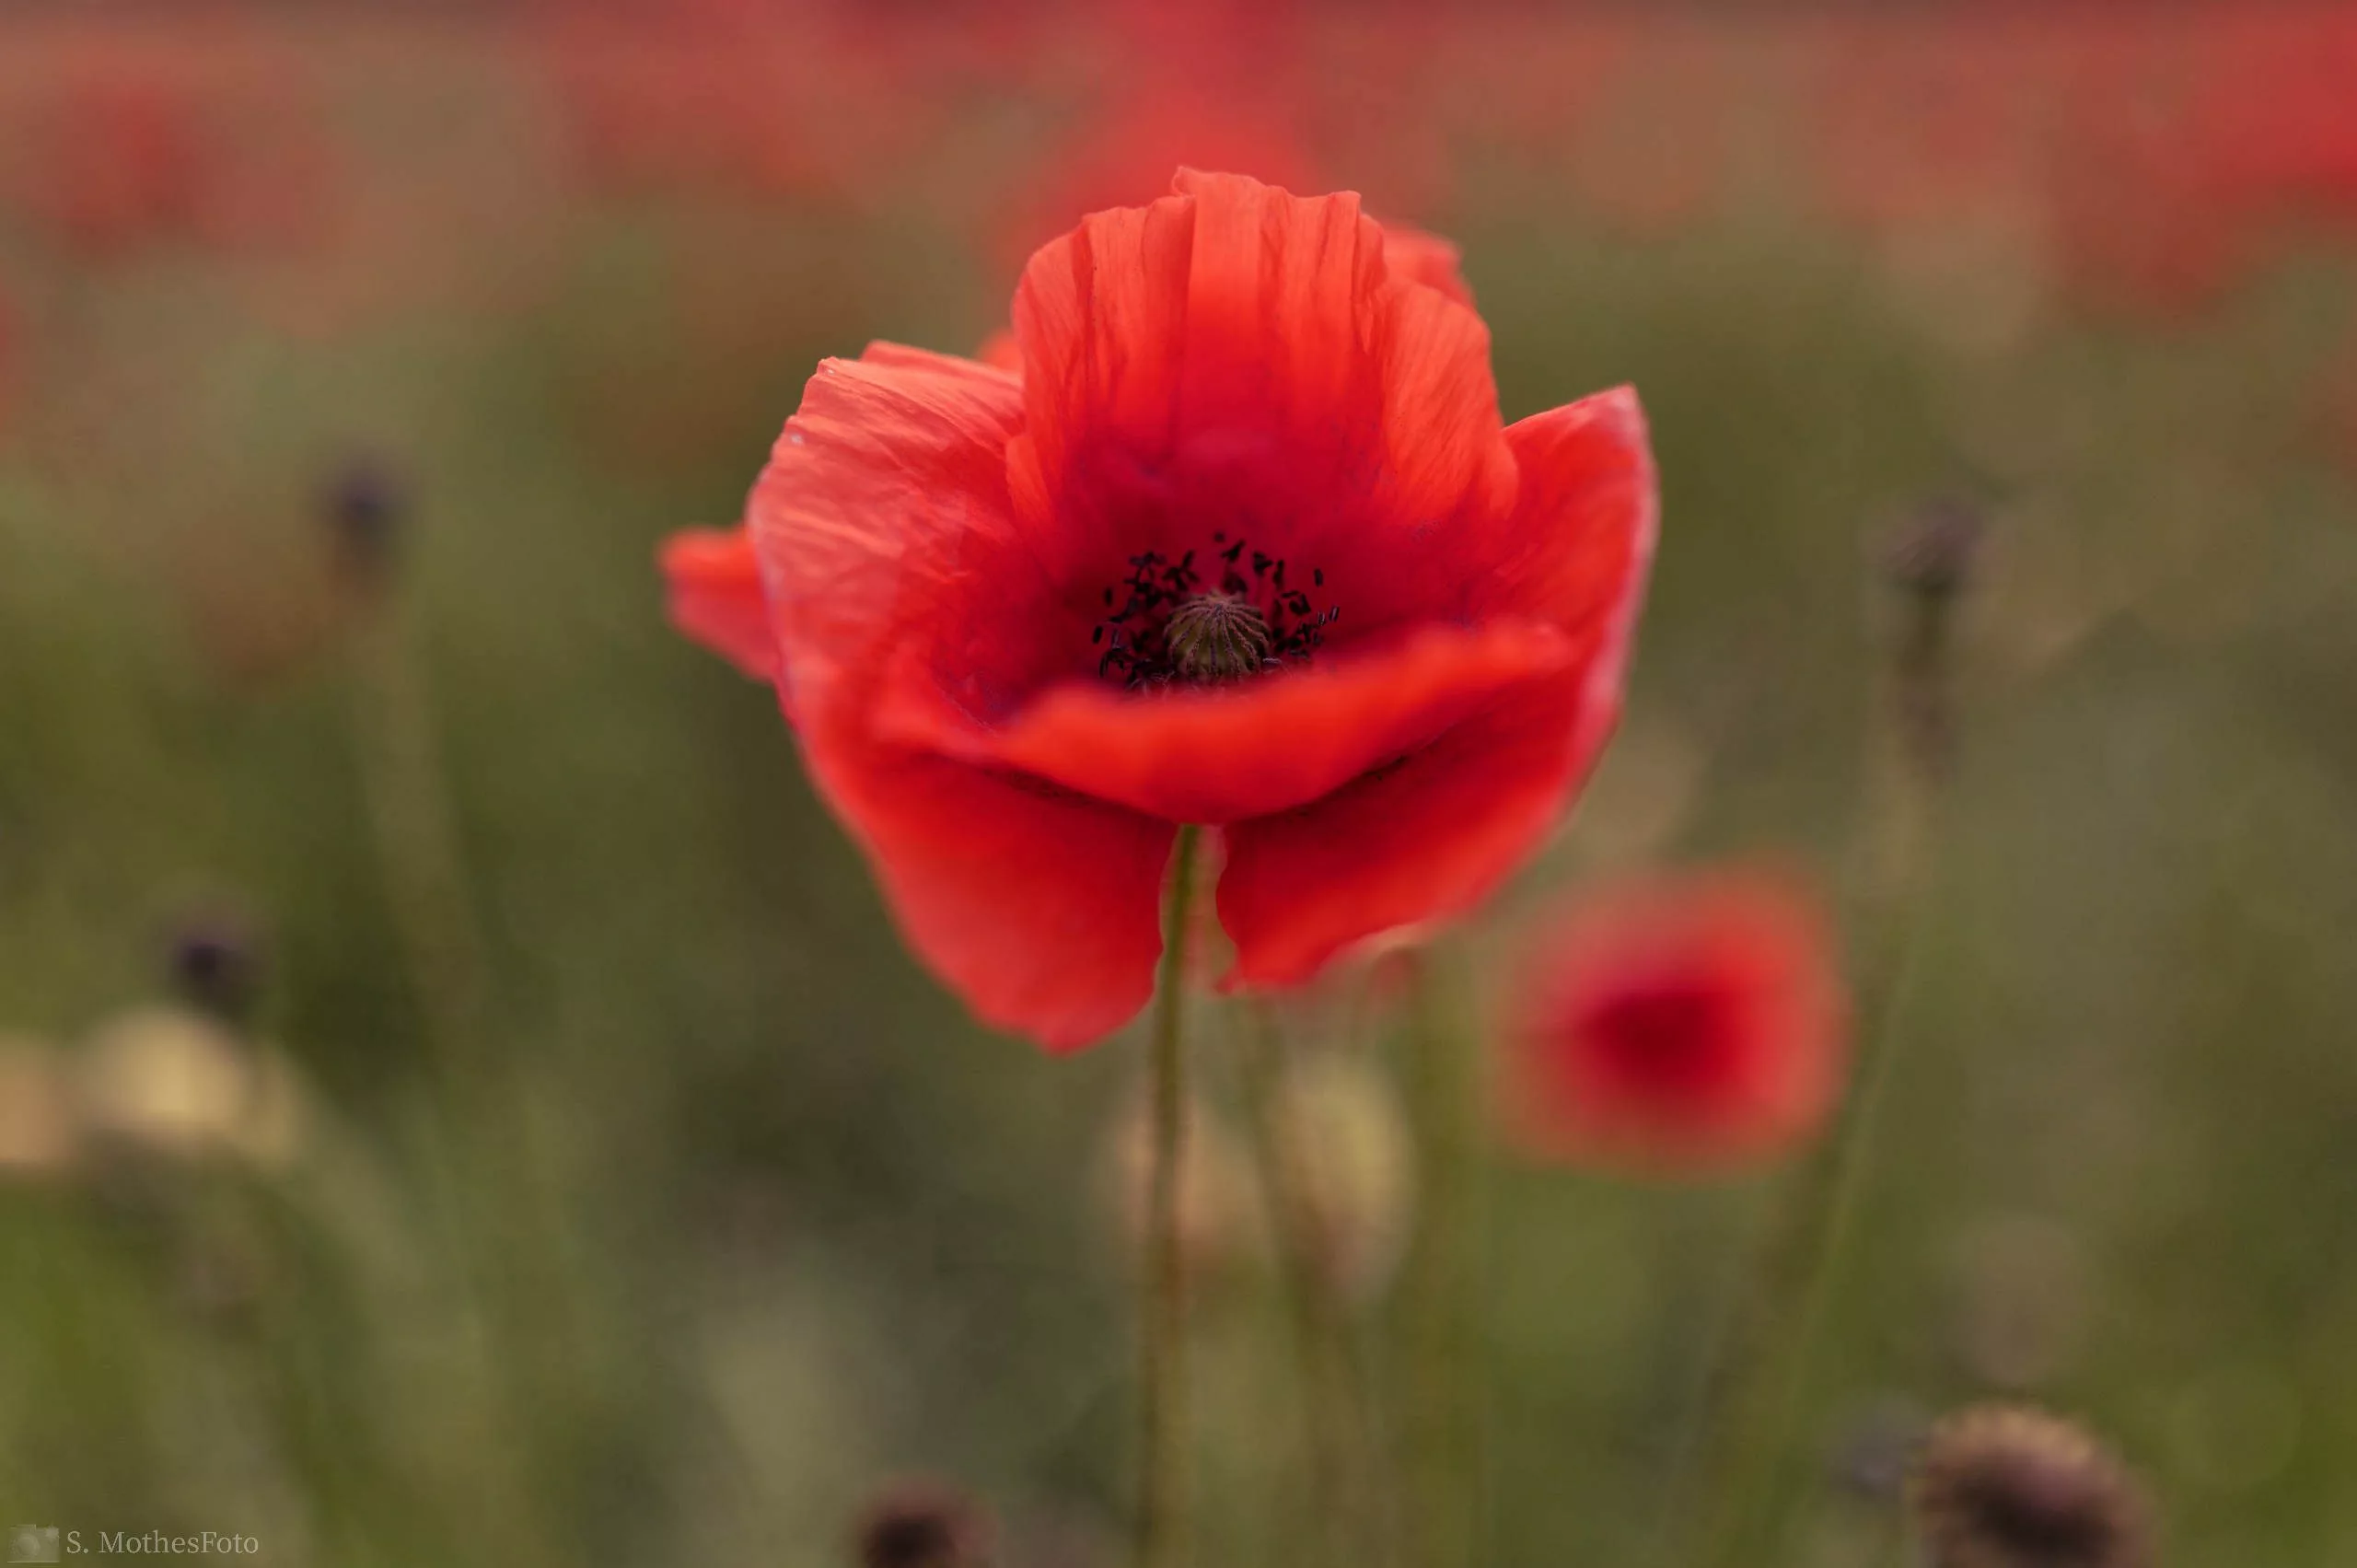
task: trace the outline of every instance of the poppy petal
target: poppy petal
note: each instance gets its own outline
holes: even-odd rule
[[[659,563],[668,586],[668,612],[675,629],[753,678],[774,681],[781,668],[761,587],[759,563],[749,533],[739,529],[687,529],[669,536],[659,551]]]
[[[1006,501],[1004,447],[1021,414],[1016,378],[972,362],[879,344],[857,362],[828,361],[810,383],[751,499],[748,522],[763,570],[782,655],[795,676],[798,731],[814,782],[867,853],[911,946],[988,1023],[1028,1035],[1052,1049],[1074,1049],[1119,1027],[1149,998],[1160,942],[1157,893],[1176,830],[1111,806],[909,749],[876,733],[876,701],[892,650],[914,638],[960,635],[955,598],[975,562],[1019,555]]]
[[[1461,275],[1459,248],[1443,237],[1406,225],[1387,221],[1382,224],[1386,269],[1394,278],[1401,278],[1437,290],[1458,304],[1470,308],[1475,304],[1472,293]]]
[[[883,651],[918,634],[937,634],[944,601],[954,601],[978,561],[1026,555],[1006,503],[1003,453],[1022,415],[1019,381],[977,362],[879,343],[855,361],[826,360],[808,382],[802,405],[786,425],[749,500],[747,524],[759,558],[782,657],[794,675],[798,707],[816,711],[875,683]]]
[[[1576,650],[1558,631],[1542,623],[1500,622],[1475,631],[1443,625],[1422,628],[1382,652],[1275,673],[1236,686],[1140,694],[1092,680],[1055,686],[1002,727],[987,726],[949,703],[914,671],[888,692],[879,726],[896,738],[981,763],[1013,769],[1171,822],[1224,823],[1293,809],[1414,752],[1514,689],[1565,669]]]
[[[1176,827],[1033,783],[874,741],[837,728],[805,742],[812,775],[867,854],[898,925],[908,943],[982,1021],[1061,1052],[1083,1048],[1122,1026],[1150,1001],[1160,951],[1159,895]]]
[[[1458,612],[1470,617],[1516,615],[1550,619],[1575,637],[1625,641],[1627,628],[1608,625],[1616,619],[1632,619],[1650,560],[1657,520],[1656,480],[1645,417],[1634,389],[1623,385],[1519,421],[1505,433],[1519,470],[1521,494],[1500,525],[1457,547],[1466,569]]]
[[[1020,346],[1011,328],[1002,328],[991,333],[977,349],[974,357],[980,362],[1019,376],[1023,368]]]
[[[1557,821],[1619,718],[1624,668],[1655,534],[1656,507],[1651,459],[1634,397],[1613,392],[1522,421],[1506,433],[1522,470],[1515,516],[1486,550],[1500,575],[1487,596],[1527,613],[1546,613],[1572,643],[1575,661],[1560,675],[1519,687],[1390,769],[1363,778],[1302,809],[1231,824],[1216,906],[1237,951],[1228,984],[1298,983],[1354,943],[1470,911],[1513,872]]]
[[[1514,466],[1502,443],[1484,326],[1448,294],[1386,270],[1384,232],[1348,192],[1306,200],[1240,176],[1180,171],[1176,194],[1144,207],[1097,214],[1034,255],[1016,295],[1014,319],[1026,371],[1027,428],[1008,452],[1013,490],[1025,515],[1087,531],[1106,524],[1106,497],[1144,492],[1199,513],[1204,497],[1167,495],[1173,475],[1217,475],[1236,507],[1318,517],[1357,554],[1381,553],[1384,535],[1411,532],[1469,505],[1495,511],[1511,500]]]

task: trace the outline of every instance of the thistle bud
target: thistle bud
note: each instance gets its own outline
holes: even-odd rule
[[[983,1507],[958,1490],[934,1482],[905,1483],[883,1494],[869,1505],[855,1532],[855,1559],[862,1568],[983,1568],[992,1559],[993,1523]]]
[[[1909,1501],[1933,1568],[2148,1568],[2153,1561],[2150,1508],[2133,1476],[2089,1434],[2072,1423],[2024,1407],[1985,1406],[1968,1410],[1935,1426],[1915,1468]]]

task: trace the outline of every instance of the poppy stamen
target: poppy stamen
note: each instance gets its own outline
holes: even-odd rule
[[[1339,605],[1318,610],[1305,591],[1286,585],[1286,561],[1220,532],[1212,535],[1219,567],[1216,587],[1208,587],[1194,564],[1198,552],[1190,549],[1173,561],[1150,551],[1128,558],[1129,575],[1101,595],[1109,613],[1092,630],[1091,645],[1103,650],[1097,666],[1098,675],[1133,690],[1185,684],[1219,684],[1241,679],[1307,658],[1339,614]],[[1313,570],[1312,582],[1323,587],[1323,571]]]

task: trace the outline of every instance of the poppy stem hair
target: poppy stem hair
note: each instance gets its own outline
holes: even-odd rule
[[[1184,1156],[1186,1086],[1183,1028],[1183,1008],[1199,830],[1189,824],[1178,829],[1167,873],[1165,898],[1164,939],[1150,1044],[1150,1145],[1141,1307],[1141,1355],[1133,1568],[1176,1568],[1184,1562],[1186,1280],[1178,1178]]]

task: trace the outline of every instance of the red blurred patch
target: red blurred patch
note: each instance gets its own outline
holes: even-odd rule
[[[1607,889],[1571,911],[1540,942],[1509,1040],[1510,1130],[1538,1156],[1668,1173],[1704,1173],[1775,1157],[1815,1133],[1838,1100],[1847,1052],[1847,1002],[1828,923],[1814,899],[1796,883],[1767,873],[1717,871]]]

